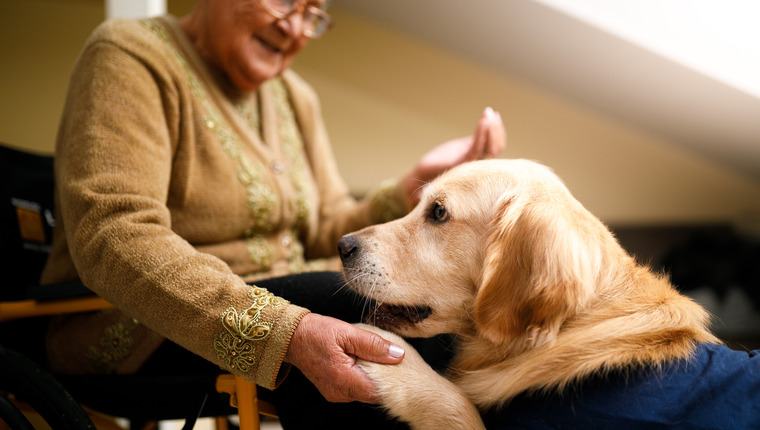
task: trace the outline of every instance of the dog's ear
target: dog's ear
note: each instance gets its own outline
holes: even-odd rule
[[[553,342],[563,322],[585,305],[595,288],[595,279],[602,263],[600,223],[582,207],[562,198],[537,201],[524,196],[523,201],[518,198],[501,198],[498,207],[498,214],[486,251],[483,276],[475,301],[475,321],[480,333],[494,343],[522,342],[529,348]]]

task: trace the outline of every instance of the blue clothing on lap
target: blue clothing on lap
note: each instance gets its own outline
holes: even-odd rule
[[[664,366],[660,370],[654,369],[620,372],[590,378],[565,390],[560,394],[524,394],[517,397],[502,409],[488,412],[483,416],[487,429],[612,429],[616,430],[637,429],[760,429],[760,349],[751,352],[735,351],[721,345],[703,344],[698,346],[693,358]]]

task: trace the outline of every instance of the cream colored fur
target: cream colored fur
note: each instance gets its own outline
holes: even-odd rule
[[[404,341],[401,337],[373,326],[358,324],[361,328],[375,332],[398,345],[403,346],[406,352],[403,365],[395,366],[384,365],[360,360],[358,364],[376,381],[383,401],[383,406],[394,415],[409,423],[413,429],[480,429],[484,428],[478,411],[462,390],[434,371],[421,357],[416,350]]]
[[[444,174],[426,187],[421,203],[405,218],[365,229],[349,236],[357,245],[355,254],[343,260],[348,286],[381,303],[397,305],[424,305],[433,310],[428,318],[416,323],[387,324],[383,327],[406,337],[426,337],[449,332],[460,336],[460,348],[447,379],[437,378],[417,354],[410,354],[398,366],[363,365],[377,383],[389,413],[412,423],[413,428],[482,428],[482,423],[442,425],[440,419],[449,419],[445,409],[468,415],[468,408],[460,407],[462,394],[481,410],[504,404],[522,391],[557,390],[594,372],[639,365],[655,365],[690,356],[698,342],[719,342],[707,329],[709,316],[700,306],[677,292],[666,278],[637,263],[620,246],[608,228],[579,203],[549,168],[528,160],[492,160],[467,163]],[[433,391],[439,399],[428,398]]]

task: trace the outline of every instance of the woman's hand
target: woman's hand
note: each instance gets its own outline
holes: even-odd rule
[[[454,167],[464,162],[487,158],[493,158],[502,152],[506,146],[506,131],[499,113],[488,107],[484,111],[478,123],[474,135],[455,139],[442,143],[427,153],[422,157],[413,171],[405,177],[403,183],[405,194],[409,198],[410,207],[414,207],[419,201],[422,188],[429,182],[445,171]]]
[[[355,356],[364,360],[385,364],[397,364],[403,359],[404,350],[377,335],[336,319],[313,313],[309,313],[302,318],[293,335],[285,360],[298,368],[319,390],[329,402],[349,402],[356,401],[375,404],[380,402],[375,386],[364,371],[355,364]]]

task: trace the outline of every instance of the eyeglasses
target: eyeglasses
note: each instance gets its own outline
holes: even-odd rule
[[[331,17],[323,10],[315,6],[303,4],[298,0],[259,0],[260,3],[269,14],[278,19],[284,19],[297,12],[303,16],[303,34],[309,38],[316,39],[324,35],[330,29],[333,24]]]

